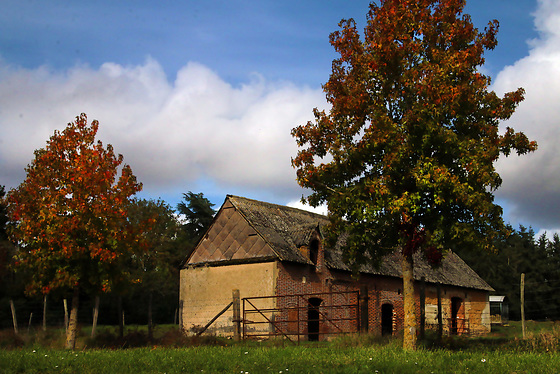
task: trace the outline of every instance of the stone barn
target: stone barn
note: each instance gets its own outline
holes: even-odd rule
[[[334,334],[358,331],[368,331],[375,334],[396,334],[403,328],[403,305],[401,267],[398,253],[386,256],[378,267],[367,265],[361,267],[359,276],[354,276],[343,260],[341,252],[335,248],[324,248],[321,229],[329,223],[327,217],[299,209],[228,195],[217,213],[211,226],[183,265],[180,274],[181,327],[188,333],[195,333],[215,319],[207,331],[219,335],[232,335],[236,320],[243,322],[241,327],[245,337],[283,336],[292,340],[323,340]],[[416,300],[418,320],[424,319],[426,328],[435,328],[438,324],[438,310],[441,310],[441,325],[445,334],[482,334],[490,331],[489,292],[494,290],[454,253],[449,252],[438,268],[432,268],[419,255],[415,260]],[[235,311],[230,308],[219,315],[232,301],[233,290],[238,290],[241,299],[238,316],[234,318]]]

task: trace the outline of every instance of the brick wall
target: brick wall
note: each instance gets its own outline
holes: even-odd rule
[[[276,288],[276,295],[286,295],[325,292],[352,291],[359,291],[362,285],[366,285],[368,290],[368,331],[375,334],[382,334],[382,304],[389,304],[393,307],[392,330],[394,335],[403,329],[404,314],[402,290],[402,279],[381,276],[363,275],[357,280],[352,277],[350,273],[327,269],[324,265],[318,268],[309,265],[278,263],[278,274]],[[444,333],[450,333],[449,325],[452,309],[451,305],[453,297],[461,302],[456,316],[462,321],[467,319],[469,329],[471,334],[482,334],[490,332],[490,326],[488,296],[488,292],[449,286],[441,286]],[[426,292],[425,307],[427,323],[436,320],[435,316],[430,316],[430,312],[437,311],[437,297],[436,286],[432,284],[426,284]],[[416,312],[418,323],[420,320],[420,284],[416,283]]]

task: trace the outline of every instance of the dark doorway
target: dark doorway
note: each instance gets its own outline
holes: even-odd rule
[[[382,336],[391,335],[393,334],[393,305],[388,303],[386,303],[382,305],[381,310],[381,328]]]
[[[452,335],[455,335],[459,333],[458,324],[459,311],[461,307],[462,301],[462,299],[457,297],[452,297],[451,300],[451,325],[450,327],[451,331],[450,331]]]
[[[320,317],[319,308],[322,301],[320,298],[311,298],[307,301],[309,302],[308,307],[308,341],[319,341],[320,325]]]

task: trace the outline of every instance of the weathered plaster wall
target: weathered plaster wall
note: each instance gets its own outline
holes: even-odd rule
[[[491,328],[490,321],[490,314],[488,298],[488,292],[449,286],[441,286],[443,329],[444,333],[450,333],[450,319],[452,315],[451,307],[453,298],[457,298],[461,299],[461,305],[457,317],[460,319],[467,319],[470,334],[484,334],[489,333]],[[426,288],[426,299],[425,303],[426,319],[426,325],[432,325],[433,329],[437,323],[437,290],[435,285],[428,285]]]
[[[241,264],[225,266],[187,268],[180,271],[180,299],[183,303],[183,310],[182,314],[183,328],[186,332],[191,333],[198,327],[203,327],[228,304],[232,301],[232,293],[233,289],[240,289],[240,298],[249,297],[274,295],[277,275],[277,266],[275,262],[265,262],[267,263]],[[233,312],[231,308],[217,320],[216,320],[208,331],[223,335],[233,335]],[[272,307],[273,299],[264,299],[258,307],[266,307],[267,302]]]

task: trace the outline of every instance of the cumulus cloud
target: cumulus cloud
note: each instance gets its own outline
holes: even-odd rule
[[[535,25],[539,33],[539,38],[530,42],[531,48],[528,56],[503,69],[497,77],[493,88],[500,94],[522,87],[526,90],[526,97],[512,118],[504,126],[509,126],[518,131],[523,131],[529,138],[538,142],[539,148],[535,153],[520,157],[512,156],[499,160],[498,169],[503,179],[503,184],[496,196],[507,202],[510,221],[514,224],[530,224],[542,230],[556,231],[560,226],[560,153],[556,148],[560,138],[560,2],[556,0],[540,0],[538,9],[535,15]]]
[[[0,183],[13,188],[24,179],[24,167],[33,159],[33,150],[44,146],[55,129],[61,130],[81,112],[86,112],[89,120],[96,119],[100,122],[99,139],[114,146],[115,150],[124,155],[126,163],[130,164],[149,195],[156,197],[177,190],[182,192],[197,181],[206,180],[220,187],[224,195],[232,189],[254,191],[264,189],[286,201],[302,195],[289,161],[298,150],[289,130],[312,119],[312,107],[325,107],[325,98],[320,90],[296,86],[287,82],[268,82],[257,74],[236,88],[223,80],[217,74],[201,64],[190,63],[180,69],[174,82],[169,81],[159,63],[149,58],[142,66],[129,66],[107,63],[96,69],[85,66],[77,66],[64,72],[52,71],[45,67],[30,70],[8,65],[0,60]]]

